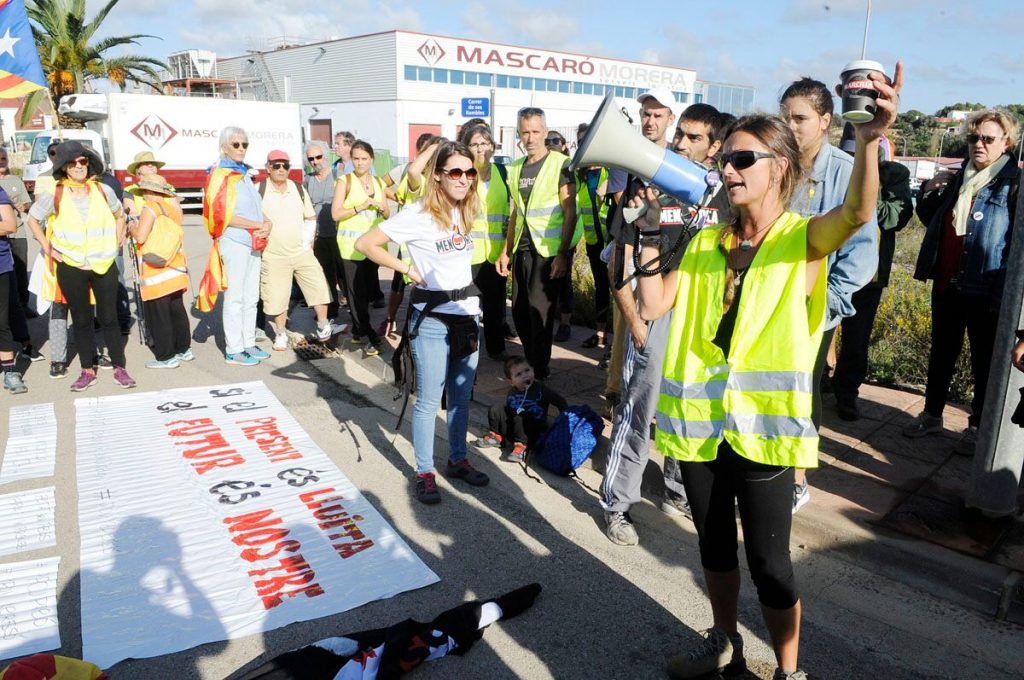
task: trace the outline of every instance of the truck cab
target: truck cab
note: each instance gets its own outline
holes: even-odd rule
[[[34,192],[36,178],[43,173],[52,170],[52,164],[47,154],[47,149],[53,141],[65,141],[76,140],[96,151],[106,165],[106,159],[103,147],[102,139],[99,134],[93,131],[84,129],[71,129],[60,131],[52,129],[41,131],[33,140],[30,157],[23,170],[23,180],[27,189],[30,193]]]

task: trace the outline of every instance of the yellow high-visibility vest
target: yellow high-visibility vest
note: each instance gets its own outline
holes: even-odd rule
[[[482,181],[478,181],[477,188],[482,210],[474,224],[470,235],[474,243],[472,264],[476,265],[485,262],[496,263],[503,250],[507,225],[511,211],[509,192],[496,165],[491,163],[490,179],[486,190]]]
[[[805,468],[817,466],[818,434],[812,422],[813,371],[824,330],[827,276],[823,265],[811,296],[807,295],[807,218],[785,212],[766,236],[745,275],[728,356],[713,342],[723,313],[723,295],[726,278],[726,259],[719,246],[722,227],[703,229],[694,236],[680,264],[678,290],[667,344],[657,411],[656,447],[662,454],[686,461],[713,461],[723,438],[744,458],[764,464]]]
[[[366,259],[363,254],[355,250],[355,243],[357,239],[382,221],[382,217],[373,210],[364,210],[344,219],[338,221],[337,240],[341,258],[353,261],[358,261]],[[343,205],[345,209],[355,210],[364,204],[369,198],[361,180],[353,172],[338,180],[345,181],[347,190]],[[370,176],[374,187],[375,196],[384,197],[384,185],[382,179]]]
[[[585,172],[579,183],[577,192],[578,220],[578,225],[582,225],[583,235],[588,245],[595,245],[598,241],[598,234],[595,225],[593,205]],[[607,224],[608,204],[607,200],[602,200],[598,210],[598,218],[601,223],[600,233],[606,234],[605,225]],[[597,186],[607,183],[608,171],[601,167]]]
[[[550,151],[545,159],[530,193],[528,205],[524,205],[519,188],[519,181],[526,158],[521,158],[509,165],[508,176],[509,189],[517,210],[517,219],[513,251],[517,250],[524,226],[530,230],[530,237],[537,253],[543,257],[552,257],[558,254],[561,244],[561,237],[564,217],[559,198],[560,175],[567,157],[561,153]]]
[[[86,181],[89,192],[89,207],[87,216],[84,221],[74,203],[70,187],[65,187],[60,191],[59,204],[54,206],[55,214],[49,218],[48,226],[51,230],[51,246],[61,254],[62,261],[77,268],[87,268],[101,275],[106,273],[113,263],[119,251],[116,221],[100,184],[95,181]]]

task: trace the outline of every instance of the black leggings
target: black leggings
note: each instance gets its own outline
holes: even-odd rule
[[[177,291],[163,297],[144,302],[143,307],[146,321],[152,342],[150,346],[156,360],[165,361],[188,350],[190,346],[190,332],[189,319],[183,301],[183,291]]]
[[[749,568],[761,603],[770,608],[783,610],[791,608],[798,600],[789,547],[792,519],[794,468],[760,464],[739,456],[724,440],[719,446],[717,459],[703,463],[687,462],[680,465],[684,484],[698,534],[702,566],[709,572],[724,573],[738,569],[738,546],[734,504],[737,498],[744,537],[744,547]]]
[[[13,271],[0,274],[0,351],[13,352],[18,349],[14,339],[9,321],[9,311],[11,307],[9,303],[9,295],[13,289],[12,284],[14,280],[15,274]]]
[[[604,247],[600,242],[592,245],[586,244],[586,251],[593,275],[595,290],[594,296],[595,308],[595,322],[606,327],[610,305],[610,285],[608,265],[600,259],[600,255]]]
[[[352,330],[353,338],[366,337],[372,344],[377,344],[380,340],[375,330],[371,325],[369,307],[373,294],[372,283],[378,271],[378,265],[370,260],[366,259],[355,261],[341,258],[342,268],[348,294],[348,303],[353,325]],[[379,293],[379,281],[375,288]]]
[[[117,367],[125,367],[124,344],[117,317],[118,297],[118,268],[113,265],[102,275],[90,270],[81,270],[59,261],[56,271],[57,280],[66,299],[74,329],[76,346],[82,368],[91,369],[95,366],[92,350],[95,346],[93,323],[98,318],[112,364]],[[89,296],[90,288],[95,296],[95,315]]]
[[[481,292],[480,301],[485,346],[486,352],[490,355],[499,355],[506,350],[503,323],[506,315],[507,285],[507,278],[498,274],[494,263],[486,262],[473,266],[474,282]]]

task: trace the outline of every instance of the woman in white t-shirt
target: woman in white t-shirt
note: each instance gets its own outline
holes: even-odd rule
[[[434,475],[434,422],[446,387],[449,451],[445,474],[474,486],[486,486],[488,477],[471,466],[467,458],[467,438],[469,403],[477,366],[480,304],[474,289],[471,264],[474,244],[469,232],[481,208],[476,190],[477,173],[471,152],[463,144],[442,140],[425,175],[427,179],[422,199],[360,237],[354,247],[374,262],[405,274],[414,282],[408,331],[416,373],[417,397],[411,419],[417,471],[415,495],[422,503],[433,504],[440,502]],[[387,252],[388,241],[401,245],[412,259],[409,265]]]

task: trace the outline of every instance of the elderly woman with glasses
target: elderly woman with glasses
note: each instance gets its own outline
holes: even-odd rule
[[[967,120],[967,160],[951,181],[939,190],[925,191],[917,204],[917,215],[927,227],[913,276],[921,281],[933,279],[931,344],[924,411],[903,431],[907,437],[918,437],[942,431],[944,410],[956,362],[962,350],[965,331],[969,340],[974,384],[974,395],[964,443],[972,449],[982,416],[1009,251],[1010,231],[1016,208],[1020,174],[1012,153],[1017,145],[1019,126],[1012,114],[999,110],[984,110],[973,113]]]
[[[240,127],[228,126],[221,131],[219,143],[221,156],[217,164],[211,169],[204,192],[204,217],[208,231],[213,239],[207,270],[200,285],[198,305],[202,311],[212,311],[219,291],[224,291],[222,314],[226,364],[252,366],[269,357],[268,353],[256,346],[256,319],[260,288],[261,254],[273,224],[263,216],[261,197],[251,178],[251,167],[244,162],[249,143],[246,132]]]
[[[794,469],[817,466],[818,434],[812,420],[812,373],[825,326],[827,258],[874,216],[879,186],[878,151],[881,136],[895,118],[903,67],[898,63],[893,86],[881,73],[869,74],[878,93],[876,118],[857,127],[857,151],[848,192],[843,204],[819,215],[804,218],[790,209],[800,178],[800,148],[792,130],[779,118],[757,114],[738,119],[727,138],[717,164],[736,216],[732,223],[704,228],[693,237],[677,270],[666,276],[641,277],[637,283],[641,318],[656,319],[673,309],[657,409],[656,448],[665,455],[678,459],[698,538],[714,623],[701,642],[669,662],[669,675],[674,678],[698,678],[720,671],[729,676],[745,669],[742,640],[738,632],[739,567],[735,505],[743,528],[744,548],[778,665],[773,680],[806,680],[798,665],[801,608],[790,556]],[[639,223],[642,261],[656,261],[661,255],[660,211],[649,210]],[[656,207],[656,197],[648,188],[645,199]]]

